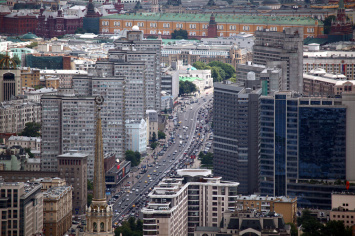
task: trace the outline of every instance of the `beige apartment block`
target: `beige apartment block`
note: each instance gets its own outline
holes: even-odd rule
[[[348,226],[350,227],[354,225],[355,225],[355,193],[349,192],[344,192],[340,193],[332,193],[332,209],[330,213],[330,220],[333,220],[342,221],[346,227]]]
[[[39,137],[35,137],[17,136],[11,136],[7,141],[6,145],[7,144],[10,147],[16,145],[18,145],[24,148],[29,148],[32,150],[36,150],[40,151],[41,149],[41,138]]]
[[[43,195],[41,191],[41,184],[39,183],[6,182],[1,181],[0,182],[0,205],[2,206],[0,209],[1,218],[0,223],[0,235],[4,236],[17,235],[15,236],[23,235],[28,236],[42,233],[43,227]]]
[[[254,209],[260,212],[267,212],[271,211],[283,215],[284,221],[287,223],[296,222],[297,204],[297,198],[291,198],[282,196],[278,197],[273,197],[254,195],[245,196],[239,195],[236,200],[237,202],[237,210],[241,210]]]
[[[56,236],[61,236],[65,234],[72,224],[72,186],[58,186],[56,187],[52,187],[43,193],[44,199],[43,198],[44,206],[43,216],[44,220],[44,231],[45,235]]]

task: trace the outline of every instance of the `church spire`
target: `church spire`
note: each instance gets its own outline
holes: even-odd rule
[[[102,105],[104,100],[103,97],[96,97],[95,101],[98,107],[98,112],[96,124],[96,136],[95,151],[94,172],[94,179],[93,183],[94,187],[93,197],[93,201],[102,201],[102,200],[106,201],[105,191],[106,187],[105,182],[104,159],[103,148],[102,129],[101,122],[101,118],[100,114],[101,108],[100,106]]]

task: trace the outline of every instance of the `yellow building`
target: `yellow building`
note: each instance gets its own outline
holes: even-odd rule
[[[323,34],[323,22],[309,17],[281,16],[263,16],[221,14],[215,15],[215,20],[217,27],[217,35],[208,35],[211,14],[189,14],[167,13],[138,13],[136,14],[120,14],[104,16],[100,18],[100,33],[105,34],[114,34],[124,30],[131,30],[132,26],[136,25],[144,32],[145,36],[153,35],[157,36],[160,31],[162,38],[170,38],[174,30],[182,29],[187,31],[189,38],[213,37],[222,36],[226,37],[235,35],[241,32],[252,33],[258,30],[262,30],[266,29],[272,31],[277,31],[282,32],[284,28],[291,27],[304,27],[304,37],[316,37]],[[212,24],[215,22],[212,20]]]
[[[31,69],[30,67],[26,67],[28,68],[21,69],[21,87],[32,87],[40,85],[40,70],[38,69]]]
[[[296,223],[297,202],[297,198],[279,197],[273,197],[253,195],[245,196],[241,195],[237,197],[237,210],[241,210],[254,209],[261,212],[269,212],[267,211],[275,212],[279,214],[282,214],[284,219],[285,223],[289,223],[291,222]]]
[[[46,88],[51,88],[58,89],[60,85],[60,79],[55,77],[56,78],[46,78],[45,82],[46,84]]]

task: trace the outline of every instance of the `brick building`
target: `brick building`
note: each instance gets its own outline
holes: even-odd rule
[[[0,21],[1,25],[0,26],[0,33],[4,33],[12,35],[21,35],[30,32],[35,32],[35,31],[37,27],[38,20],[36,15],[32,13],[30,13],[26,11],[20,11],[18,12],[11,13],[9,14],[4,16],[2,21]]]
[[[282,16],[270,16],[236,15],[222,14],[218,15],[202,14],[183,14],[165,13],[161,14],[153,13],[140,13],[138,14],[121,14],[104,16],[100,18],[100,33],[105,34],[112,34],[117,33],[123,30],[130,30],[135,24],[143,31],[145,36],[157,36],[161,32],[161,38],[171,38],[171,34],[175,30],[182,29],[188,31],[188,38],[195,38],[214,37],[215,32],[220,36],[226,37],[236,35],[241,32],[252,33],[256,31],[265,30],[283,32],[284,28],[297,27],[303,27],[304,38],[311,37],[316,37],[323,34],[323,25],[322,21],[308,17]],[[214,24],[217,29],[213,28]]]
[[[43,6],[40,10],[40,14],[38,17],[38,23],[36,29],[36,34],[44,38],[51,38],[61,36],[67,34],[74,34],[77,28],[83,28],[83,22],[82,18],[75,16],[64,16],[61,8],[56,12],[45,12]]]

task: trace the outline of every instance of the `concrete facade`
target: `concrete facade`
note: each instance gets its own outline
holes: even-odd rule
[[[287,74],[286,81],[282,81],[282,90],[289,90],[296,91],[302,93],[303,89],[303,42],[303,37],[304,33],[302,28],[285,28],[283,32],[263,31],[255,31],[255,43],[253,49],[254,53],[253,56],[253,63],[261,65],[267,65],[267,62],[274,61],[287,61]]]
[[[204,226],[217,227],[222,219],[223,213],[229,209],[235,209],[235,198],[237,195],[237,188],[239,184],[236,182],[222,181],[220,177],[211,177],[211,170],[199,169],[182,169],[177,171],[177,176],[172,178],[164,178],[153,190],[149,195],[151,200],[146,207],[141,210],[143,214],[143,235],[151,235],[156,234],[169,236],[172,235],[194,235],[194,229],[199,226]]]
[[[259,108],[259,99],[261,90],[252,90],[239,87],[235,84],[230,84],[214,83],[214,138],[213,142],[214,158],[214,170],[215,175],[222,176],[224,180],[236,181],[240,183],[238,191],[243,194],[253,193],[259,190],[258,182],[260,153],[259,146],[259,120],[258,116]]]
[[[41,184],[37,183],[1,182],[0,186],[1,198],[0,203],[5,207],[1,208],[0,213],[2,214],[2,218],[0,222],[1,231],[1,235],[34,235],[42,233],[43,227],[43,195],[41,191]]]
[[[0,102],[7,101],[8,101],[14,96],[20,95],[21,93],[21,71],[18,69],[1,69],[0,72],[0,89],[1,93],[0,98]]]
[[[157,134],[156,135],[156,139],[158,139],[158,115],[157,111],[153,110],[147,110],[146,112],[147,118],[147,122],[146,120],[147,126],[147,145],[149,144],[149,140],[153,139],[152,138],[153,133]]]
[[[354,225],[355,221],[355,194],[352,192],[334,192],[331,197],[332,201],[332,209],[330,212],[330,220],[342,221],[344,223],[345,227],[351,227]]]
[[[144,153],[146,152],[147,142],[146,144],[147,136],[147,124],[145,120],[143,119],[142,118],[140,122],[127,122],[126,120],[126,134],[127,139],[126,144],[126,149],[128,150],[137,151],[140,153]]]
[[[69,151],[71,152],[61,155],[59,155],[57,164],[59,173],[59,177],[66,180],[67,185],[73,187],[73,191],[72,196],[73,196],[72,207],[72,213],[77,215],[80,214],[84,214],[86,209],[87,201],[87,173],[88,169],[87,164],[88,155],[82,154],[75,151]]]
[[[24,148],[29,148],[32,150],[36,150],[40,151],[41,149],[41,138],[39,137],[35,137],[17,136],[12,136],[7,140],[6,144],[9,146],[19,145],[20,146]]]

